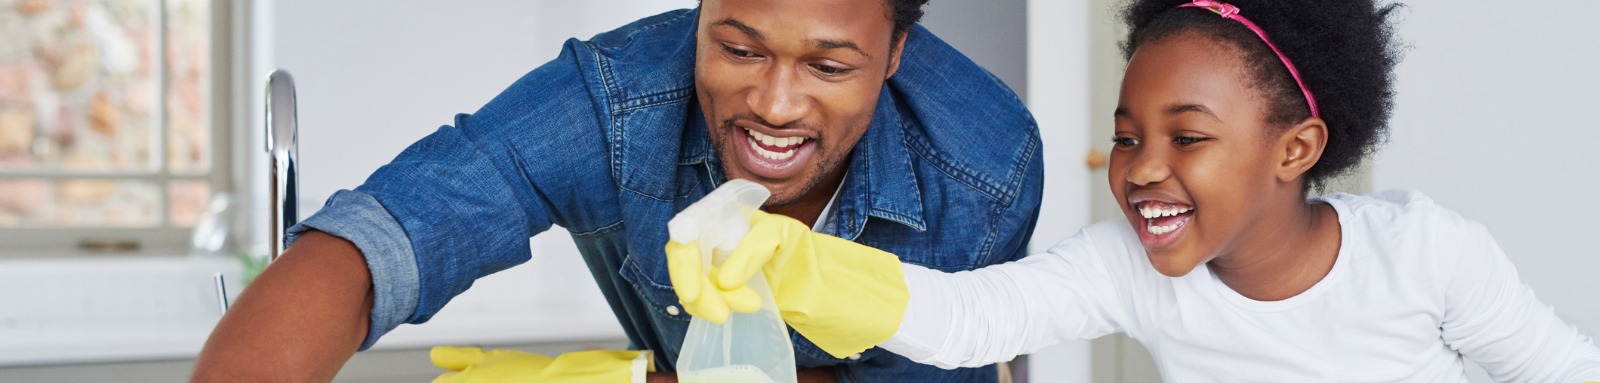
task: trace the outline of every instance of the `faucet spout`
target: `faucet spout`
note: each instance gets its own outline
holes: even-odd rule
[[[288,72],[280,69],[273,72],[269,77],[266,88],[266,148],[271,166],[271,206],[268,212],[271,216],[270,228],[269,261],[276,259],[285,247],[286,231],[298,222],[297,205],[298,194],[297,169],[298,136],[296,102],[293,80]]]

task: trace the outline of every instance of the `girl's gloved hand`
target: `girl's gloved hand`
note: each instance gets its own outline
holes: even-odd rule
[[[752,215],[750,231],[719,269],[702,273],[698,247],[667,245],[669,269],[681,303],[693,315],[718,323],[726,320],[728,311],[752,312],[759,308],[759,297],[751,306],[741,291],[749,291],[745,284],[759,271],[763,272],[783,319],[798,332],[833,356],[842,358],[865,350],[887,340],[899,329],[909,296],[900,261],[895,255],[843,239],[810,231],[809,227],[790,217],[757,211]]]
[[[646,373],[654,371],[651,351],[623,351],[601,350],[566,353],[553,358],[548,356],[503,349],[486,350],[474,347],[434,347],[430,352],[430,358],[435,365],[448,371],[435,378],[432,383],[542,382],[561,383],[596,382],[645,383]]]

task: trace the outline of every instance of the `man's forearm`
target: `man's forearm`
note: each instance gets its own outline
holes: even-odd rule
[[[358,349],[368,330],[373,293],[370,275],[360,250],[348,241],[314,230],[304,235],[257,278],[239,297],[214,330],[201,352],[191,381],[330,381],[344,364]]]

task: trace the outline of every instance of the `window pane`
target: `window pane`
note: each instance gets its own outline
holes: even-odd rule
[[[168,191],[169,195],[168,203],[171,225],[175,227],[188,228],[194,227],[207,207],[211,193],[210,186],[207,181],[173,181],[169,185]]]
[[[167,97],[168,162],[174,172],[185,173],[203,173],[208,170],[211,162],[209,115],[210,101],[209,63],[210,55],[210,9],[206,0],[168,0],[167,4],[168,28],[168,49],[167,60],[169,93]]]
[[[120,180],[94,180],[88,179],[54,180],[25,179],[0,181],[0,228],[102,227],[154,227],[158,225],[161,204],[159,186],[152,182]]]
[[[72,2],[30,1],[0,8],[0,170],[89,170],[93,171],[154,170],[152,119],[159,89],[151,55],[155,36],[154,0],[105,0]]]

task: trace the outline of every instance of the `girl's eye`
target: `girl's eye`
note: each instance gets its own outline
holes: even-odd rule
[[[724,45],[723,48],[727,53],[736,57],[743,58],[754,58],[758,56],[755,53],[750,51],[741,49],[726,45]]]
[[[1203,137],[1181,136],[1173,138],[1173,144],[1180,146],[1188,146],[1193,145],[1208,139]]]
[[[1130,147],[1134,146],[1138,144],[1138,139],[1130,137],[1113,137],[1112,141],[1116,147]]]
[[[854,69],[838,67],[820,64],[812,64],[813,69],[824,75],[831,76],[842,76],[851,73]]]

